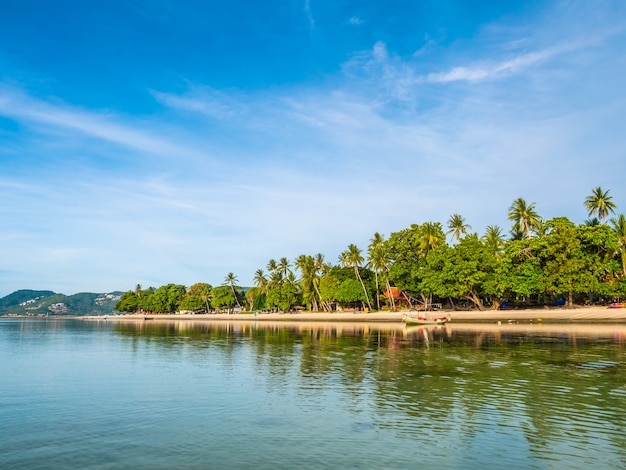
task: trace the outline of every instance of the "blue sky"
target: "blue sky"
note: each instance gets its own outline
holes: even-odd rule
[[[446,222],[451,214],[459,212],[479,235],[492,223],[508,231],[507,209],[517,196],[533,203],[544,218],[566,216],[578,223],[588,218],[582,202],[595,186],[610,190],[619,212],[626,212],[626,129],[626,1],[340,1],[298,0],[234,1],[114,0],[92,2],[25,0],[18,2],[2,1],[0,60],[0,297],[20,288],[49,289],[68,294],[84,291],[101,292],[175,283],[208,282],[218,286],[231,270],[243,285],[251,285],[254,271],[273,259],[322,252],[331,263],[352,242],[364,250],[375,231],[385,235],[423,221]]]

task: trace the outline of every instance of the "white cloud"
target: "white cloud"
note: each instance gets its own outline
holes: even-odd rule
[[[139,130],[128,125],[121,123],[119,117],[108,114],[84,110],[61,104],[52,104],[32,97],[19,90],[5,86],[0,86],[0,114],[21,122],[49,126],[56,128],[66,129],[83,135],[99,139],[133,149],[158,155],[189,154],[189,149],[147,132]]]

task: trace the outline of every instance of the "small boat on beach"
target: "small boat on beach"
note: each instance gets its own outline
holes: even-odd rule
[[[412,316],[408,314],[403,314],[403,322],[409,325],[443,325],[449,321],[449,317],[440,317],[428,318],[424,316],[420,315],[416,316]]]

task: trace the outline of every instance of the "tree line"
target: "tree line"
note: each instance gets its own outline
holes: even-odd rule
[[[434,304],[444,304],[452,308],[496,309],[505,306],[529,306],[617,301],[626,294],[626,219],[622,213],[614,217],[617,207],[609,193],[597,186],[583,202],[590,218],[578,226],[564,216],[545,220],[536,212],[535,204],[518,197],[511,205],[507,214],[512,226],[507,237],[498,225],[489,225],[482,236],[474,233],[461,215],[453,213],[445,227],[439,222],[416,223],[385,238],[379,233],[374,234],[365,253],[352,243],[341,253],[335,266],[326,261],[323,254],[300,255],[293,263],[286,258],[270,259],[264,269],[255,271],[253,288],[240,288],[236,275],[229,273],[220,287],[200,282],[189,287],[175,284],[146,289],[139,286],[123,294],[115,309],[124,312],[170,313],[179,311],[204,312],[236,309],[286,311],[297,309],[328,311],[344,308],[375,310],[397,309],[399,305],[428,307]]]

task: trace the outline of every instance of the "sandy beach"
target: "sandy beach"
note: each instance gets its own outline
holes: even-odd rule
[[[560,308],[544,309],[465,311],[449,311],[427,312],[436,316],[449,315],[452,323],[505,323],[509,322],[524,323],[556,323],[560,322],[581,323],[590,323],[607,322],[626,323],[626,309],[610,309],[606,307],[580,307],[571,309]],[[123,321],[128,320],[135,321],[149,319],[159,320],[230,321],[262,321],[317,322],[401,322],[404,312],[374,312],[370,313],[356,312],[336,312],[332,313],[316,312],[283,313],[235,314],[215,314],[137,315],[124,315],[108,316],[107,320]],[[102,319],[102,317],[79,317],[87,319]]]

